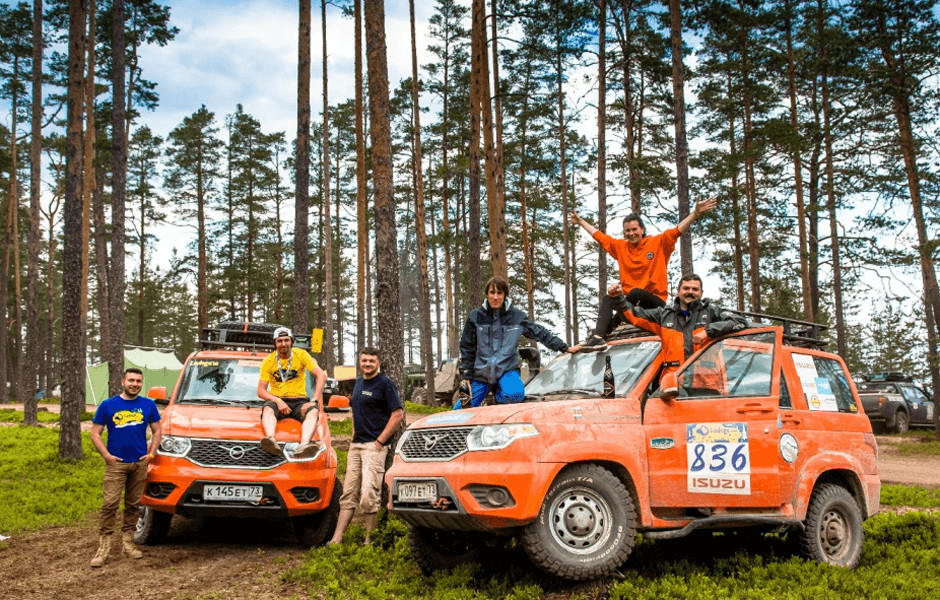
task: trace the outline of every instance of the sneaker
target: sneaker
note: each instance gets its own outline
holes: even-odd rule
[[[294,458],[301,459],[314,457],[318,451],[320,446],[318,442],[314,441],[310,442],[299,446],[294,453]]]
[[[273,455],[281,455],[282,453],[281,449],[278,445],[273,437],[263,437],[260,443],[261,448],[266,452]]]
[[[588,339],[580,344],[580,350],[583,352],[589,352],[602,350],[607,347],[607,343],[602,337],[595,334],[592,334]]]

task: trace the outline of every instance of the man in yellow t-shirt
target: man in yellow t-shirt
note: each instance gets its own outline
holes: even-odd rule
[[[286,418],[292,418],[302,422],[300,445],[294,453],[294,458],[309,458],[316,455],[320,444],[310,441],[318,425],[322,395],[326,380],[326,374],[305,350],[293,347],[293,333],[286,327],[278,327],[273,334],[276,350],[264,359],[261,366],[257,394],[264,402],[262,413],[262,425],[265,437],[261,441],[261,448],[270,454],[281,455],[282,451],[274,437],[277,421]],[[306,371],[311,372],[316,379],[312,400],[306,396]]]

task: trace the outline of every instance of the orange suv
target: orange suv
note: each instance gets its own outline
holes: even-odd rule
[[[299,541],[310,546],[324,544],[334,532],[343,485],[337,478],[337,456],[331,446],[328,422],[322,407],[315,439],[321,440],[320,452],[312,458],[293,458],[300,436],[300,423],[292,419],[279,420],[275,436],[283,454],[275,456],[260,449],[262,401],[256,396],[261,362],[274,348],[272,334],[276,326],[267,324],[221,323],[218,328],[202,330],[201,348],[188,357],[162,417],[163,438],[149,469],[134,541],[146,544],[158,543],[166,536],[173,514],[189,517],[291,517]],[[294,346],[310,349],[310,337],[297,335]],[[166,396],[162,387],[150,391],[153,396]],[[307,377],[308,395],[312,396],[313,378]]]
[[[425,571],[456,566],[477,556],[493,542],[493,534],[517,537],[534,564],[553,575],[578,581],[611,575],[629,558],[638,533],[653,539],[683,537],[696,530],[724,530],[747,527],[763,532],[790,532],[798,537],[803,554],[817,561],[852,568],[860,561],[864,519],[878,512],[880,492],[876,442],[845,364],[837,355],[819,350],[818,325],[780,319],[783,326],[756,326],[709,343],[674,372],[663,374],[659,339],[638,330],[611,341],[603,352],[559,355],[526,385],[526,402],[434,414],[412,424],[401,438],[386,480],[390,488],[389,508],[408,523],[413,557]],[[613,373],[613,386],[604,397],[606,367]]]

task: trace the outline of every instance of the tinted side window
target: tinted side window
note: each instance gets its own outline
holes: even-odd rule
[[[846,374],[841,365],[833,359],[797,353],[792,355],[801,386],[805,395],[809,410],[835,412],[857,412],[858,408],[853,397]]]
[[[775,342],[775,336],[772,332],[735,336],[723,339],[710,346],[682,371],[677,376],[680,397],[733,397],[770,396]]]
[[[781,369],[780,380],[780,393],[779,408],[793,408],[792,401],[785,377]]]

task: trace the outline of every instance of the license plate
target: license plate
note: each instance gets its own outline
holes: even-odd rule
[[[257,501],[262,499],[262,486],[232,485],[223,485],[214,484],[210,485],[205,485],[203,489],[203,498],[207,501]]]
[[[401,502],[433,502],[437,501],[437,486],[435,482],[414,482],[410,483],[398,483],[398,500]]]

